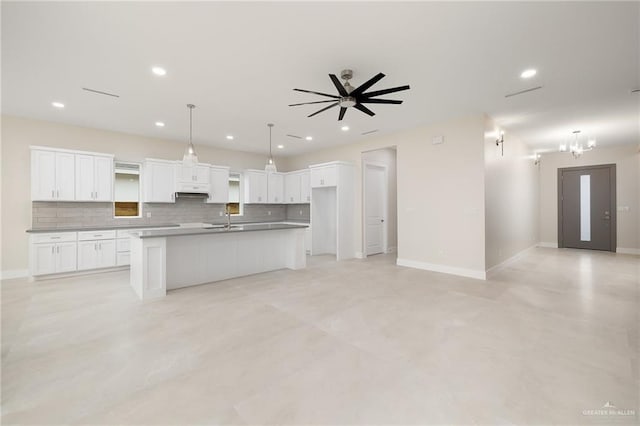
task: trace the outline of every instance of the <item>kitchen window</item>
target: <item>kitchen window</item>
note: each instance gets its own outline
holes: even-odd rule
[[[114,168],[115,172],[114,185],[114,217],[119,218],[126,218],[141,217],[141,208],[140,163],[116,162]]]

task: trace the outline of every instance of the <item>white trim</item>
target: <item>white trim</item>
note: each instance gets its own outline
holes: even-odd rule
[[[636,255],[640,255],[640,249],[635,248],[631,248],[617,247],[616,249],[616,253],[625,254]]]
[[[367,216],[366,206],[367,184],[367,168],[373,168],[382,169],[384,176],[383,205],[383,217],[386,222],[383,223],[382,253],[388,253],[388,231],[389,223],[388,219],[389,215],[388,196],[389,189],[388,182],[389,182],[388,171],[389,167],[386,163],[366,160],[362,159],[362,237],[363,253],[364,257],[368,257],[367,250]]]
[[[511,264],[519,259],[532,250],[539,246],[535,243],[534,245],[523,250],[519,252],[507,259],[503,261],[498,264],[491,267],[486,271],[487,276],[495,273]]]
[[[62,278],[72,277],[97,274],[111,272],[115,272],[130,269],[130,265],[117,265],[115,266],[95,269],[91,269],[81,270],[59,273],[45,274],[41,275],[31,276],[32,281],[37,281],[53,279]]]
[[[558,244],[555,242],[540,242],[536,245],[539,247],[552,248],[558,248]]]
[[[355,253],[355,257],[359,259],[363,259],[366,257],[363,254],[363,252],[358,251]]]
[[[397,252],[397,247],[395,246],[390,246],[392,247],[388,247],[386,253],[393,253]]]
[[[486,280],[486,272],[482,270],[478,270],[455,267],[446,265],[434,264],[406,259],[397,258],[396,263],[398,266],[402,266],[431,271],[467,277],[482,280]]]
[[[115,158],[115,155],[113,154],[99,152],[85,151],[65,149],[53,147],[30,145],[30,150],[48,151],[55,152],[61,152],[75,154],[90,155],[103,156],[108,157]]]
[[[0,271],[0,279],[3,280],[19,278],[24,278],[29,276],[29,272],[28,269],[19,269],[15,270],[12,270]]]

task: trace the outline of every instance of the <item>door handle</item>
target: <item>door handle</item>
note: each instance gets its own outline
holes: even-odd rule
[[[381,219],[382,224],[384,221],[384,219]]]

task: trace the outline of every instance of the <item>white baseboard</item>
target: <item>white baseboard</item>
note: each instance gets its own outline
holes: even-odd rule
[[[0,271],[0,279],[4,280],[8,279],[23,278],[28,277],[29,273],[28,269],[24,269],[20,270],[12,270]]]
[[[519,259],[525,255],[532,250],[539,246],[540,242],[534,245],[519,252],[507,259],[498,264],[491,267],[486,271],[487,277],[491,274],[493,274],[506,267]]]
[[[617,247],[616,250],[617,253],[623,254],[640,255],[640,249],[632,248]]]
[[[392,246],[387,248],[386,253],[393,253],[397,252],[397,248],[396,246]]]
[[[476,270],[445,265],[435,264],[399,258],[395,261],[398,266],[402,266],[425,270],[444,273],[461,276],[482,280],[486,280],[486,272],[481,270]]]
[[[359,259],[364,259],[365,257],[363,253],[364,252],[357,252],[355,253],[355,257]]]
[[[552,248],[558,248],[558,246],[557,242],[540,242],[536,245],[539,247]]]

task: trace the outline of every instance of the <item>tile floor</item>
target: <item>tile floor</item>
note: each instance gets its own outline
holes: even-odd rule
[[[489,424],[637,424],[639,407],[639,257],[587,251],[538,248],[484,282],[395,266],[394,257],[387,255],[337,263],[326,257],[311,258],[309,267],[300,271],[284,270],[174,291],[161,301],[139,302],[130,288],[126,271],[29,283],[22,279],[2,282],[2,424],[179,424]],[[608,402],[618,408],[601,408]]]

